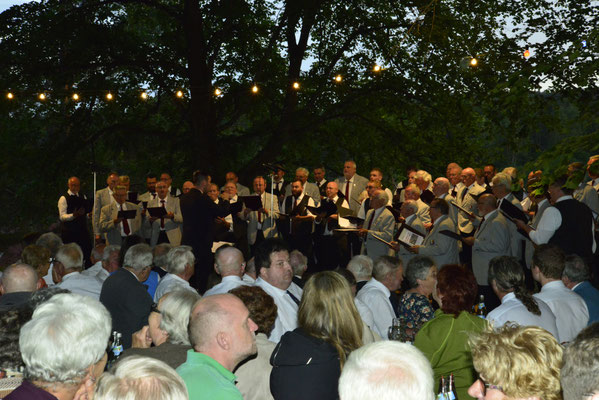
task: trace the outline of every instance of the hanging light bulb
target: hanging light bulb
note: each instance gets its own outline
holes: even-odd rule
[[[7,98],[7,99],[11,100],[15,97],[14,96],[12,92],[8,92],[6,96]]]
[[[182,98],[184,94],[183,93],[181,90],[178,90],[176,93],[176,97],[181,98]]]
[[[215,88],[214,92],[215,96],[221,96],[222,94],[222,92],[220,88]]]
[[[297,82],[294,82],[292,86],[295,90],[299,90],[300,86],[300,83],[296,81]]]
[[[376,64],[375,64],[373,68],[373,71],[375,72],[379,72],[383,69],[382,68],[380,65]]]
[[[109,91],[106,95],[106,99],[109,101],[113,100],[113,96]]]
[[[140,97],[143,100],[147,100],[148,96],[146,92],[144,91],[145,92],[141,92]]]
[[[473,58],[471,58],[470,63],[471,67],[472,65],[473,67],[478,65],[478,61],[474,56]]]
[[[74,101],[78,101],[80,98],[78,94],[77,93],[73,93],[72,98]]]
[[[253,85],[251,90],[253,91],[251,92],[255,94],[259,92],[259,87],[257,85]]]
[[[44,101],[46,99],[46,95],[44,93],[40,93],[38,96],[39,100]]]
[[[337,74],[334,78],[335,82],[339,83],[342,82],[343,78],[342,76],[338,74],[338,76]]]
[[[525,58],[529,58],[530,56],[530,52],[527,48],[527,50],[525,50],[523,54]]]

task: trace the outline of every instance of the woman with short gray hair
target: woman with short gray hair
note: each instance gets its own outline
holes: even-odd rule
[[[404,319],[403,323],[406,329],[406,337],[408,341],[413,342],[417,333],[424,324],[433,318],[434,312],[429,297],[436,288],[437,280],[437,268],[434,262],[430,257],[422,256],[415,256],[409,261],[404,275],[410,286],[410,289],[404,293],[400,301],[398,313],[399,317]]]
[[[188,335],[188,327],[190,315],[194,305],[200,298],[199,294],[186,290],[177,290],[163,295],[157,304],[153,304],[152,311],[148,318],[148,324],[139,331],[133,334],[132,347],[123,353],[123,357],[134,355],[146,356],[163,361],[171,367],[176,368],[187,360],[187,351],[191,348]],[[155,347],[150,347],[153,343]]]

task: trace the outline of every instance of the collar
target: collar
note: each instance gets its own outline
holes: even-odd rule
[[[175,274],[169,273],[166,275],[171,277],[169,278],[186,284],[189,285],[189,282],[177,275]]]
[[[405,223],[409,225],[410,224],[414,221],[417,216],[417,214],[415,213],[411,215],[405,219]]]
[[[565,286],[561,280],[554,280],[556,281],[551,281],[547,283],[541,288],[541,292],[555,289],[559,289],[566,288]]]
[[[490,212],[484,216],[486,222],[489,218],[490,218],[494,216],[496,213],[497,215],[498,210],[496,209],[494,209],[494,210]]]
[[[508,301],[511,300],[516,299],[514,292],[508,292],[501,300],[501,304],[503,304]]]
[[[544,203],[545,203],[549,201],[549,200],[545,198],[546,199],[544,199],[540,202],[539,202],[537,206],[538,206],[539,209]]]
[[[75,271],[64,275],[62,278],[63,281],[70,278],[81,275],[79,271]]]
[[[237,194],[229,200],[230,203],[234,203],[238,201],[238,196]]]
[[[66,192],[70,195],[73,196],[77,196],[78,194],[73,193],[70,189]]]
[[[275,291],[278,294],[282,296],[286,294],[287,290],[284,290],[279,288],[272,285],[268,282],[264,280],[260,277],[259,276],[256,280],[256,286],[265,286],[267,289]]]
[[[301,202],[304,196],[304,192],[302,192],[295,201],[299,202],[297,203]],[[305,186],[304,189],[302,190],[305,190]]]
[[[447,215],[441,215],[438,219],[433,222],[433,226],[437,226],[443,221],[446,216],[447,218]]]
[[[379,281],[373,277],[368,282],[368,284],[372,286],[385,293],[386,297],[389,297],[391,293],[387,287]]]
[[[138,275],[136,275],[131,271],[124,267],[122,269],[128,272],[134,276],[137,281],[141,282],[137,276]]]
[[[585,282],[583,281],[580,282],[573,286],[571,290],[573,291],[583,283]]]
[[[573,199],[574,198],[570,195],[565,195],[561,197],[556,200],[556,203],[567,200]]]
[[[242,280],[239,276],[235,275],[228,275],[230,276],[226,276],[222,277],[221,283],[222,282],[228,281],[235,282],[242,282]]]
[[[339,198],[337,194],[332,200],[330,199],[328,200],[330,200],[334,203],[336,203],[337,202]]]
[[[229,381],[234,385],[236,378],[234,374],[208,355],[190,349],[187,353],[187,359],[186,363],[194,365],[205,365],[217,371],[224,378]]]

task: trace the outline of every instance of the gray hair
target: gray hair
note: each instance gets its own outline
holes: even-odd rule
[[[95,391],[94,400],[135,400],[139,399],[154,400],[188,400],[188,390],[182,378],[177,374],[175,370],[162,361],[153,358],[134,355],[122,359],[109,371],[105,372],[98,381]]]
[[[435,266],[434,261],[429,257],[425,256],[417,255],[410,260],[407,265],[405,273],[405,276],[411,288],[415,288],[419,286],[418,280],[425,280],[427,277],[431,268]]]
[[[27,264],[21,263],[16,263],[7,267],[0,279],[1,284],[4,289],[5,293],[22,292],[32,292],[36,290],[38,281],[38,275],[34,268]]]
[[[371,279],[373,267],[373,262],[371,258],[365,255],[356,255],[348,262],[347,269],[354,274],[357,281]]]
[[[413,192],[419,196],[420,196],[421,192],[420,188],[415,184],[413,183],[406,186],[405,190],[409,190],[409,191]]]
[[[121,248],[120,246],[116,245],[109,245],[105,247],[104,252],[102,257],[102,261],[107,262],[111,261],[110,260],[110,256],[114,253],[119,253]]]
[[[381,190],[377,192],[377,194],[373,197],[377,198],[375,199],[384,200],[384,204],[386,204],[389,202],[389,198],[386,192],[387,191]]]
[[[289,263],[293,270],[293,274],[301,276],[304,272],[307,265],[307,257],[303,253],[298,250],[294,250],[289,253]]]
[[[402,266],[401,260],[390,256],[379,256],[375,261],[373,267],[373,276],[376,280],[381,281],[385,279],[389,274],[394,272]]]
[[[590,280],[591,276],[590,270],[588,266],[584,260],[579,255],[573,254],[566,256],[565,261],[563,275],[567,277],[571,281],[577,283],[585,281]]]
[[[75,243],[69,243],[64,245],[59,248],[56,254],[56,260],[62,263],[65,269],[81,270],[83,266],[83,253],[79,245]]]
[[[399,398],[398,399],[434,400],[434,381],[432,368],[428,360],[416,347],[409,344],[392,341],[378,341],[364,346],[352,352],[347,359],[339,380],[339,397],[344,400],[369,400]]]
[[[432,179],[432,177],[427,171],[423,170],[418,170],[415,174],[415,179],[420,179],[424,181],[425,182],[430,183]]]
[[[170,243],[162,243],[156,245],[153,250],[154,265],[165,270],[167,266],[167,256],[169,252],[173,247]]]
[[[59,248],[59,247],[63,245],[63,241],[59,236],[52,232],[48,232],[41,235],[37,240],[35,244],[46,248],[51,251],[51,256],[54,258]]]
[[[307,169],[303,167],[300,167],[296,169],[296,175],[298,172],[302,172],[305,176],[309,176],[309,172],[308,169]]]
[[[170,250],[167,256],[167,272],[177,275],[183,273],[185,270],[186,265],[190,265],[193,267],[195,259],[194,255],[190,246],[179,246]]]
[[[512,179],[512,180],[517,178],[517,168],[513,167],[507,167],[503,169],[502,173],[508,174]]]
[[[160,329],[168,332],[168,341],[173,344],[190,345],[188,331],[189,320],[192,309],[196,302],[201,298],[199,294],[189,290],[177,290],[165,294],[161,303],[161,316]]]
[[[101,260],[103,259],[103,255],[105,250],[105,246],[102,244],[103,245],[98,245],[93,248],[91,252],[91,256],[95,258],[97,260]]]
[[[89,367],[95,364],[104,356],[111,329],[111,317],[105,307],[99,302],[89,297],[76,294],[57,294],[47,301],[38,306],[34,312],[31,320],[21,328],[19,343],[20,349],[26,368],[26,379],[33,381],[40,381],[49,383],[78,384],[88,373]]]
[[[417,213],[418,209],[418,205],[416,201],[414,200],[406,200],[404,203],[406,208],[414,213],[414,214]]]
[[[586,335],[597,329],[599,323],[595,323],[584,329],[574,341],[564,348],[563,357],[563,362],[561,370],[560,377],[564,400],[579,400],[585,398],[591,394],[599,393],[599,338],[596,334]]]
[[[502,186],[509,192],[511,191],[512,177],[506,173],[505,172],[501,172],[499,173],[498,173],[493,177],[492,182],[493,186]]]
[[[130,247],[127,251],[124,258],[123,266],[131,268],[137,272],[142,271],[143,269],[152,265],[153,258],[152,253],[150,246],[144,243],[140,243]]]

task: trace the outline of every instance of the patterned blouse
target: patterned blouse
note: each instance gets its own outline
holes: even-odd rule
[[[424,323],[430,320],[434,317],[434,311],[429,300],[426,296],[416,293],[405,293],[400,300],[398,316],[403,319],[402,323],[405,324],[406,332],[406,336],[409,341],[413,342],[416,335]]]

